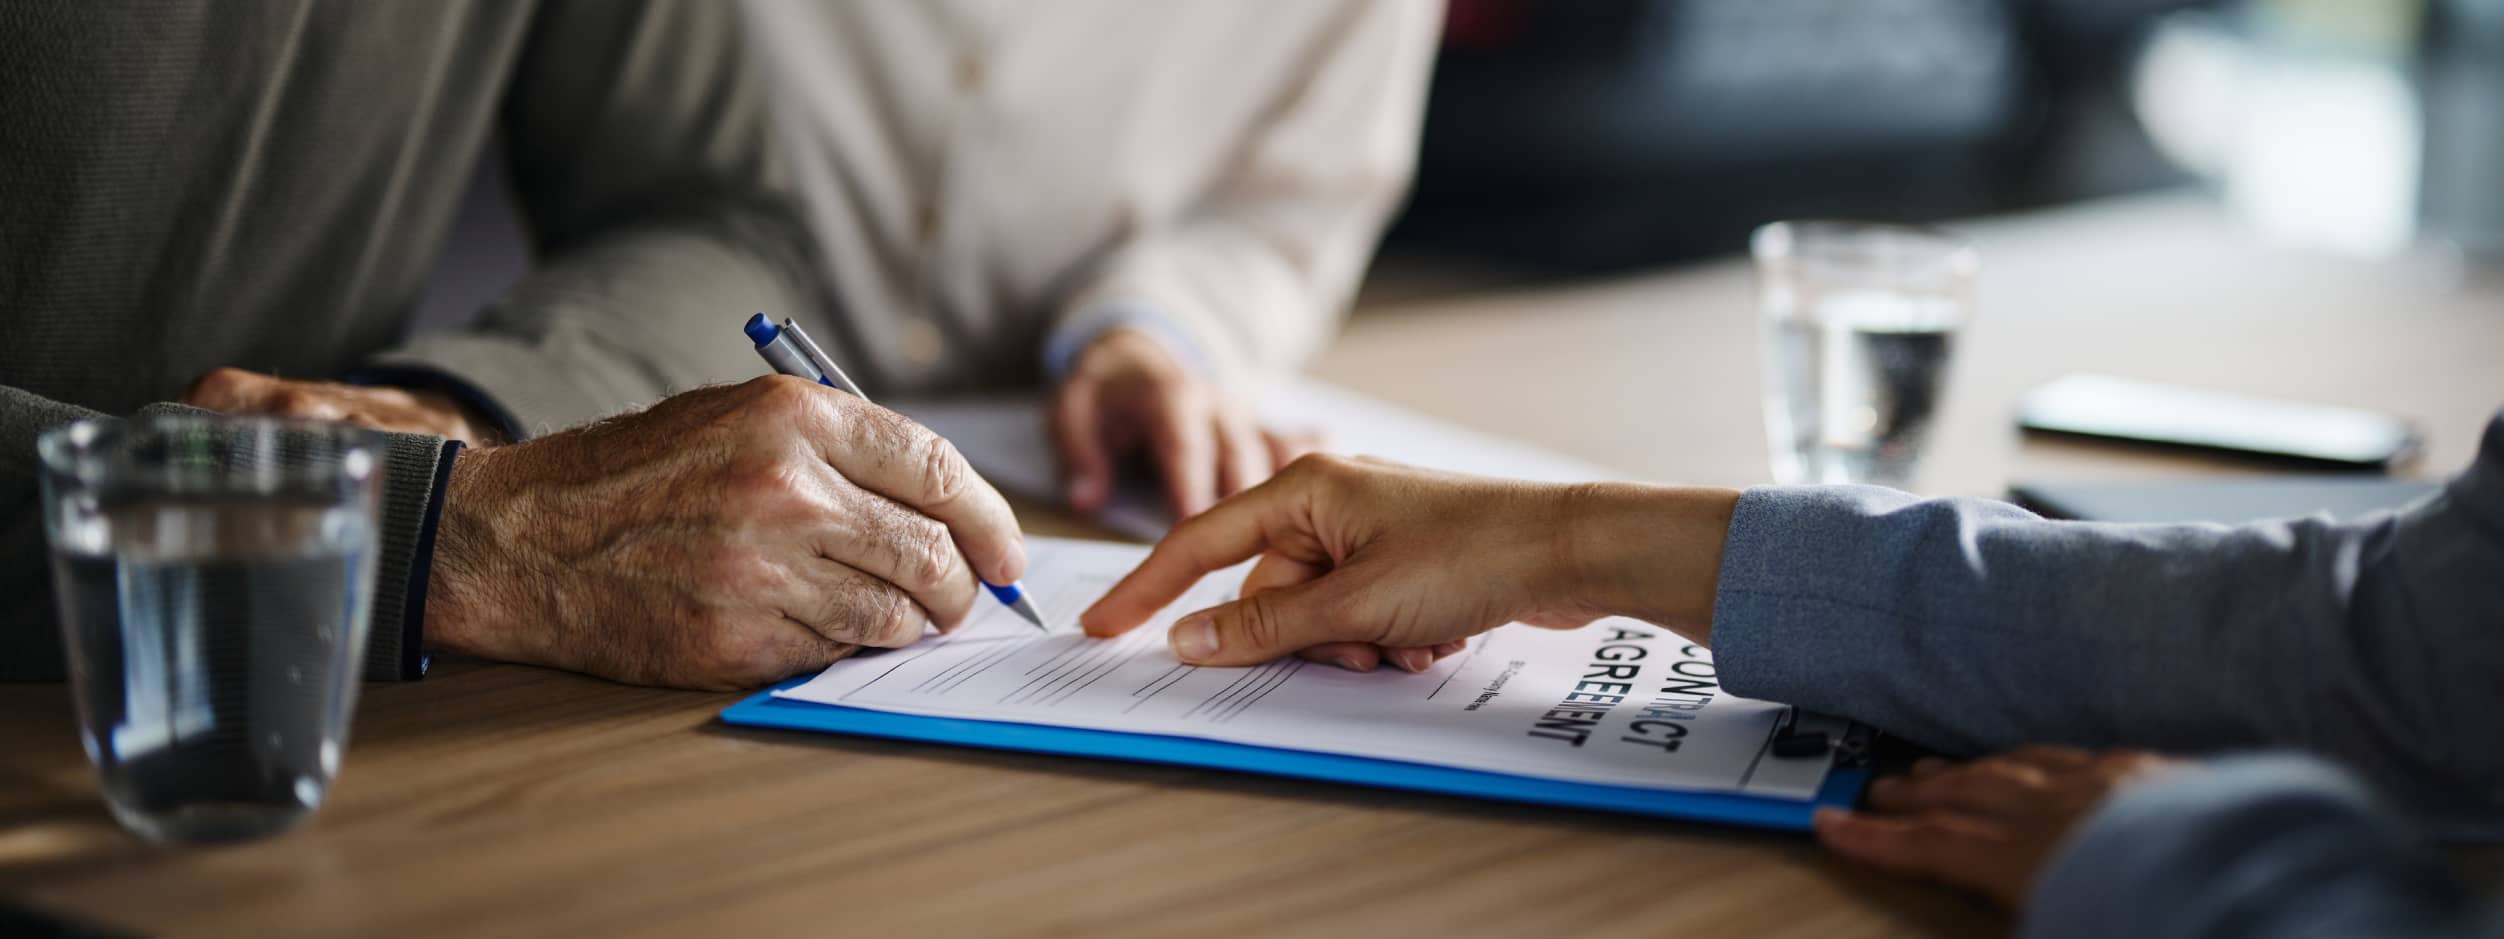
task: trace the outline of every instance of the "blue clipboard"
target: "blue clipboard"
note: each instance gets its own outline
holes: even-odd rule
[[[1808,831],[1814,810],[1822,805],[1851,806],[1869,778],[1867,767],[1841,765],[1832,770],[1814,799],[1808,801],[1726,793],[1680,792],[1543,779],[1390,760],[1266,747],[1194,738],[902,714],[775,698],[767,690],[725,709],[720,719],[735,725],[902,739],[987,748],[1202,767],[1378,787],[1790,831]],[[786,689],[808,680],[804,677],[777,687]]]

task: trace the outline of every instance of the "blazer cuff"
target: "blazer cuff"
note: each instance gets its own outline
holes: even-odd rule
[[[1909,632],[1886,592],[1869,586],[1888,582],[1865,574],[1878,563],[1868,555],[1886,547],[1871,543],[1864,528],[1873,516],[1912,503],[1911,496],[1871,487],[1760,486],[1742,492],[1725,537],[1712,624],[1713,652],[1725,686],[1732,693],[1866,718],[1866,702],[1889,686],[1883,673],[1902,664],[1900,639]]]

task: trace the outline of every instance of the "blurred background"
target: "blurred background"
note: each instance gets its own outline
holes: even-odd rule
[[[1983,215],[2170,188],[2211,190],[2257,234],[2365,257],[2431,244],[2481,260],[2504,252],[2504,0],[1450,0],[1411,200],[1382,246],[1368,300],[1402,299],[1498,284],[1608,273],[1740,251],[1754,225],[1791,216],[1919,222]],[[492,175],[474,188],[420,318],[434,328],[466,319],[520,275],[528,249]]]
[[[2486,258],[2504,252],[2504,60],[2504,0],[1507,0],[1451,0],[1413,200],[1385,245],[1385,263],[1462,260],[1520,274],[1595,274],[1738,250],[1754,224],[1799,215],[1924,222],[2170,187],[2209,186],[2258,233],[2351,254],[2382,255],[2431,239]]]

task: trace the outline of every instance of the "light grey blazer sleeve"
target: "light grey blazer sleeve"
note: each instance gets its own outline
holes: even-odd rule
[[[1742,496],[1727,540],[1711,639],[1729,691],[1853,717],[1946,752],[1977,753],[2033,742],[2199,751],[2279,745],[2335,757],[2420,809],[2466,819],[2504,817],[2504,748],[2496,745],[2504,713],[2504,413],[2488,425],[2479,459],[2438,494],[2400,511],[2343,525],[2314,517],[2249,525],[2124,525],[2047,521],[2009,505],[1981,500],[1924,500],[1872,487],[1761,488]]]
[[[2369,936],[2390,939],[2497,937],[2494,921],[2480,929],[2467,899],[2416,831],[2369,796],[2356,782],[2319,761],[2285,755],[2235,758],[2127,787],[2099,807],[2038,875],[2020,934],[2031,939],[2131,936],[2157,939],[2327,939]]]

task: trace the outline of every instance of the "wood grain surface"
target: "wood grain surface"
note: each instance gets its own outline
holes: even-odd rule
[[[737,696],[635,688],[532,668],[446,661],[425,682],[368,686],[332,802],[300,830],[258,843],[212,849],[147,845],[121,832],[103,810],[62,685],[0,686],[0,897],[143,933],[184,936],[661,935],[710,937],[871,935],[1864,936],[2000,934],[2007,920],[1973,898],[1836,865],[1797,837],[1193,770],[728,728],[713,718]],[[2199,200],[2165,196],[1968,226],[1987,258],[1980,317],[1959,348],[1952,399],[1924,487],[1944,493],[1997,494],[2011,478],[2109,478],[2219,471],[2218,461],[2018,440],[2008,418],[2018,393],[2063,372],[2082,369],[2389,410],[2421,421],[2432,443],[2418,473],[2443,473],[2468,461],[2480,423],[2504,397],[2504,290],[2432,257],[2366,263],[2249,243]],[[1744,263],[1730,260],[1619,280],[1369,304],[1315,368],[1322,377],[1444,418],[1563,450],[1650,479],[1745,485],[1763,479],[1751,282]],[[1030,531],[1086,533],[1066,517],[1026,504]]]

